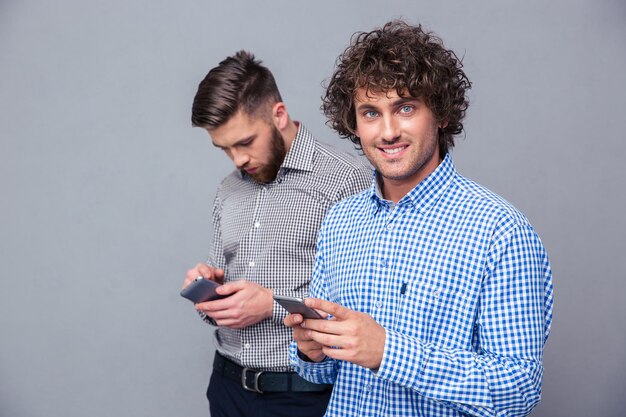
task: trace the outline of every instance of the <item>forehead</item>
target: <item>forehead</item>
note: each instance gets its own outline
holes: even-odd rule
[[[216,128],[207,129],[214,145],[221,147],[229,147],[259,134],[268,128],[268,123],[261,117],[250,115],[239,109],[227,122]]]
[[[377,91],[368,89],[364,87],[361,87],[356,90],[354,97],[355,105],[357,107],[364,105],[369,105],[402,102],[422,102],[421,98],[417,98],[412,96],[406,92],[400,95],[395,89],[384,91]]]

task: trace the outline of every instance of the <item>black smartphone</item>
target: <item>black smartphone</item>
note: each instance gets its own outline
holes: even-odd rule
[[[303,299],[295,297],[284,296],[278,295],[274,295],[274,300],[278,303],[290,313],[294,314],[295,313],[300,314],[306,319],[322,319],[323,317],[315,310],[311,308],[304,304]]]
[[[226,297],[216,293],[215,289],[221,285],[214,281],[199,276],[181,291],[180,295],[190,300],[196,304],[208,301],[211,301]]]

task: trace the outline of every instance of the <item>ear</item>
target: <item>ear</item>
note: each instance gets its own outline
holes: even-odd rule
[[[289,116],[287,111],[286,106],[283,102],[276,102],[272,107],[272,119],[274,123],[278,130],[283,131],[288,126],[289,122]]]
[[[354,129],[349,129],[350,133],[354,135],[355,136],[360,138],[360,135],[358,129],[358,124],[356,124]]]
[[[438,127],[441,129],[442,129],[446,128],[448,124],[448,121],[449,120],[445,119],[440,122]]]

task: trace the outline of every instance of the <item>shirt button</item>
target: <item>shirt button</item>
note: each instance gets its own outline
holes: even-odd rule
[[[249,264],[250,267],[254,267],[255,266],[255,262],[254,261],[250,261]]]
[[[257,228],[261,227],[260,226],[260,221],[259,223],[258,221],[254,223],[254,227]]]
[[[251,344],[249,343],[245,343],[244,347],[245,349],[249,349],[251,346]]]
[[[367,392],[371,392],[372,390],[372,386],[369,384],[368,383],[365,387],[365,388]]]
[[[377,308],[381,308],[383,305],[382,301],[378,300],[375,304]]]
[[[436,298],[439,298],[441,295],[441,291],[439,289],[435,289],[433,292],[433,296]]]
[[[386,259],[382,259],[380,262],[380,266],[384,268],[386,268],[388,264]]]
[[[387,224],[386,226],[386,229],[390,231],[393,229],[393,224],[389,223],[391,224]]]

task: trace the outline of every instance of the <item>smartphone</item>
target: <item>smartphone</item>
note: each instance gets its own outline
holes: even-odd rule
[[[322,319],[323,317],[315,310],[311,308],[304,304],[303,299],[294,297],[284,296],[278,295],[274,295],[274,300],[278,303],[290,313],[294,314],[295,313],[300,314],[306,319]]]
[[[199,276],[191,283],[181,291],[180,295],[190,300],[196,304],[223,298],[226,296],[216,294],[215,289],[221,285],[214,281]]]

